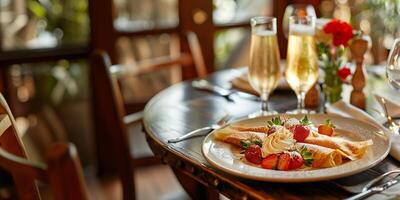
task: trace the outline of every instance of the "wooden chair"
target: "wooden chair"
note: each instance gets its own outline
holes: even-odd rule
[[[137,67],[137,69],[127,70],[119,65],[111,65],[110,59],[106,52],[102,51],[96,51],[92,56],[90,65],[92,89],[93,107],[95,125],[97,152],[98,156],[99,170],[105,172],[117,170],[122,183],[124,199],[135,199],[135,185],[133,177],[134,176],[133,169],[143,162],[137,159],[133,159],[131,155],[131,146],[128,140],[128,133],[127,126],[133,123],[141,121],[142,116],[141,112],[126,115],[123,98],[120,89],[118,81],[118,76],[134,76],[151,73],[159,70],[178,66],[183,68],[194,66],[197,76],[205,76],[206,72],[199,45],[196,36],[192,33],[188,33],[187,37],[192,50],[192,54],[182,54],[176,57],[165,57],[154,59],[151,63],[144,66]]]
[[[20,199],[40,199],[35,181],[41,181],[49,184],[55,199],[66,200],[81,200],[88,199],[88,195],[78,155],[75,147],[71,144],[66,144],[62,143],[56,144],[51,148],[46,157],[48,162],[44,163],[36,163],[27,159],[25,149],[21,140],[21,136],[15,127],[15,120],[3,96],[0,93],[0,167],[8,172],[12,175],[17,192]]]

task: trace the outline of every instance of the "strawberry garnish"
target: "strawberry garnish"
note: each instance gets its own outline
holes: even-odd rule
[[[291,130],[294,135],[293,134],[294,139],[298,142],[304,142],[304,141],[308,136],[310,131],[308,127],[303,125],[299,125],[301,124],[297,125],[296,125],[291,128]]]
[[[289,169],[297,169],[303,166],[304,162],[303,158],[302,158],[301,154],[295,151],[294,152],[290,152],[291,157],[291,161],[290,164]]]
[[[289,166],[290,168],[291,157],[289,153],[284,153],[280,155],[279,158],[278,162],[277,169],[280,170],[286,171],[290,169]]]
[[[268,169],[276,169],[278,162],[279,155],[277,154],[270,154],[262,160],[261,165],[263,168]]]
[[[322,124],[318,126],[318,133],[329,136],[332,136],[333,134],[333,132],[335,127],[331,122],[329,119],[327,120],[326,120],[325,124]]]
[[[262,155],[260,146],[253,144],[246,149],[245,153],[245,157],[247,160],[248,161],[254,164],[260,164],[262,160]]]

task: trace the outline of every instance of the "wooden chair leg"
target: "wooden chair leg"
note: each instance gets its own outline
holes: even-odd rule
[[[190,197],[195,200],[201,200],[205,199],[212,200],[217,200],[219,199],[219,195],[216,191],[209,188],[198,182],[189,176],[179,170],[173,169],[174,173],[181,185]]]
[[[212,189],[208,188],[207,189],[207,199],[210,200],[219,200],[219,193]]]

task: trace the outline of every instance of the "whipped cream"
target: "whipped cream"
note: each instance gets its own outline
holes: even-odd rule
[[[293,137],[293,133],[289,131],[289,130],[282,126],[275,126],[276,130],[276,131],[265,138],[263,142],[262,149],[262,156],[265,157],[270,154],[277,153],[281,153],[285,151],[292,150],[294,147],[295,141]]]

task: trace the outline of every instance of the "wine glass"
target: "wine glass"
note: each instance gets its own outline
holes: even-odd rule
[[[391,50],[387,61],[386,72],[386,76],[391,86],[397,90],[400,91],[400,38],[397,38],[394,43]]]
[[[305,114],[309,112],[304,109],[304,101],[306,93],[308,92],[318,79],[318,61],[314,36],[315,32],[315,25],[316,17],[310,16],[304,16],[300,17],[296,16],[291,16],[289,19],[289,34],[286,65],[285,74],[287,82],[297,95],[298,103],[297,109],[289,113],[301,114]]]
[[[291,4],[286,7],[285,12],[283,17],[283,21],[282,23],[283,27],[283,32],[286,38],[288,38],[289,30],[289,18],[292,16],[304,17],[305,16],[311,16],[316,17],[316,13],[314,8],[312,5],[308,4]]]
[[[391,86],[398,91],[400,91],[400,38],[397,38],[394,43],[389,54],[386,67],[386,76]],[[392,118],[388,113],[384,98],[381,99],[384,107],[385,114],[388,120],[389,128],[395,132],[399,133],[400,135],[400,124],[396,122]]]
[[[270,94],[277,86],[280,79],[280,59],[279,48],[277,40],[277,19],[273,17],[260,16],[258,17],[251,18],[251,28],[252,32],[250,52],[250,59],[248,76],[250,85],[260,94],[262,106],[261,107],[261,111],[248,116],[252,117],[275,114],[278,112],[268,110],[268,99]]]

